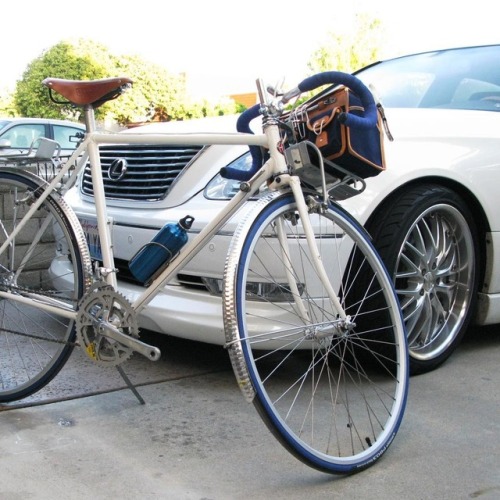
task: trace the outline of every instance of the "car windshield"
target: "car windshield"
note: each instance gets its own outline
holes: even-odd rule
[[[374,86],[374,90],[380,97],[384,106],[390,108],[438,108],[500,111],[500,45],[444,50],[413,55],[380,62],[355,73],[365,84]]]
[[[2,129],[10,123],[10,121],[6,120],[0,120],[0,130]]]

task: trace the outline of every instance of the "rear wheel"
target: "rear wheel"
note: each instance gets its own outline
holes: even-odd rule
[[[375,462],[387,449],[399,428],[406,402],[408,378],[408,363],[404,327],[390,278],[362,228],[338,206],[330,206],[323,214],[310,213],[322,261],[331,284],[351,320],[346,323],[340,319],[314,267],[293,197],[282,195],[272,201],[260,200],[260,204],[236,232],[232,249],[239,257],[228,256],[225,281],[225,323],[231,358],[239,384],[247,398],[252,401],[271,431],[288,450],[307,465],[325,472],[347,474],[359,471]]]
[[[472,316],[478,289],[478,258],[479,252],[476,225],[466,204],[456,193],[442,186],[430,185],[416,187],[391,201],[390,207],[382,209],[368,226],[374,239],[374,243],[392,276],[401,305],[408,336],[411,372],[415,374],[428,372],[438,367],[452,354],[462,339]]]
[[[48,197],[0,256],[0,363],[0,402],[7,402],[23,398],[41,389],[59,372],[72,350],[75,336],[74,322],[56,310],[42,310],[24,299],[34,299],[39,303],[61,307],[67,311],[74,311],[84,290],[85,277],[84,268],[85,262],[82,256],[86,251],[82,233],[78,238],[71,224],[72,213],[58,194]],[[31,174],[0,169],[0,246],[6,241],[40,193],[41,180]]]

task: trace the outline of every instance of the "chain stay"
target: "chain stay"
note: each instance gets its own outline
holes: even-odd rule
[[[10,333],[11,334],[29,338],[36,340],[38,340],[55,343],[68,345],[72,347],[78,347],[81,345],[77,342],[67,341],[46,337],[40,335],[25,333],[27,332],[22,332],[5,328],[0,328],[0,332]]]
[[[32,334],[15,330],[0,327],[0,332],[4,332],[10,334],[33,339],[43,341],[60,344],[64,344],[73,347],[79,347],[80,343],[73,341],[66,341],[40,335],[41,334]],[[18,292],[21,296],[23,293],[30,294],[36,293],[38,295],[43,296],[52,297],[58,292],[45,292],[38,290],[35,291],[29,288],[16,285],[17,286],[7,286],[4,284],[0,286],[0,290],[14,293]],[[72,301],[76,304],[78,301]]]

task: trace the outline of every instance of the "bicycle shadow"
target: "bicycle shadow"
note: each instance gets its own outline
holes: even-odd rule
[[[223,347],[179,338],[144,330],[141,334],[141,339],[159,348],[162,353],[160,360],[153,362],[137,354],[133,354],[130,359],[120,365],[133,385],[137,387],[209,374],[226,372],[229,378],[234,377],[228,354]],[[39,392],[23,400],[0,406],[1,410],[46,404],[127,389],[127,383],[114,366],[104,366],[97,364],[87,357],[82,349],[75,349],[68,362],[55,379]],[[471,327],[461,344],[446,363],[430,374],[438,375],[440,370],[452,369],[453,361],[466,360],[471,369],[475,366],[480,366],[481,360],[486,356],[498,356],[496,348],[500,347],[500,324],[483,327]]]
[[[155,363],[136,353],[129,359],[120,365],[128,379],[136,387],[227,371],[228,376],[232,376],[232,370],[228,354],[223,347],[214,345],[182,339],[143,330],[140,335],[141,340],[159,348],[162,353],[161,358]],[[0,406],[0,410],[4,410],[44,404],[96,395],[129,388],[126,382],[115,366],[108,366],[97,364],[88,357],[82,349],[76,348],[68,361],[59,374],[44,388],[28,398]]]

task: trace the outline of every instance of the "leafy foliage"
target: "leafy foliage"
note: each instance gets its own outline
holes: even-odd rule
[[[13,117],[17,116],[16,110],[12,93],[7,89],[3,90],[0,90],[0,117]]]
[[[334,70],[346,72],[350,73],[378,60],[383,38],[383,26],[381,21],[364,13],[356,14],[354,25],[348,32],[343,31],[329,32],[326,39],[325,43],[316,50],[312,55],[308,63],[308,67],[312,74],[324,71]]]
[[[25,71],[21,80],[17,83],[15,95],[15,104],[21,116],[36,117],[77,119],[80,113],[69,105],[57,105],[49,100],[47,90],[41,83],[45,78],[50,77],[70,79],[97,79],[109,76],[110,61],[105,59],[106,49],[100,45],[82,40],[75,44],[64,41],[54,46],[30,63]]]
[[[108,102],[96,110],[96,117],[99,121],[123,124],[156,120],[167,121],[237,113],[242,111],[242,107],[229,98],[221,99],[216,102],[205,100],[195,101],[188,95],[185,75],[173,74],[162,67],[144,60],[137,56],[115,56],[104,46],[91,40],[79,39],[75,41],[62,41],[45,51],[28,65],[21,79],[17,83],[13,97],[0,94],[0,114],[14,116],[57,118],[79,120],[81,110],[69,104],[56,104],[50,101],[47,88],[40,83],[47,77],[81,80],[107,78],[115,76],[127,76],[133,79],[133,87],[118,99]],[[380,20],[372,18],[365,14],[358,14],[355,19],[355,25],[349,32],[339,31],[329,33],[325,42],[311,56],[308,66],[311,73],[334,69],[350,72],[376,60],[381,46],[382,24]]]
[[[47,77],[81,80],[99,79],[117,76],[126,76],[132,78],[134,83],[131,89],[118,99],[106,103],[96,110],[96,119],[121,124],[159,119],[163,121],[231,113],[236,112],[236,104],[232,101],[213,103],[191,101],[186,91],[185,75],[172,74],[162,67],[144,60],[136,56],[116,56],[110,53],[106,47],[90,40],[80,39],[75,42],[62,41],[44,52],[29,64],[21,79],[17,84],[14,98],[17,111],[21,116],[56,118],[79,120],[81,111],[70,104],[56,104],[49,99],[48,90],[40,83]]]

